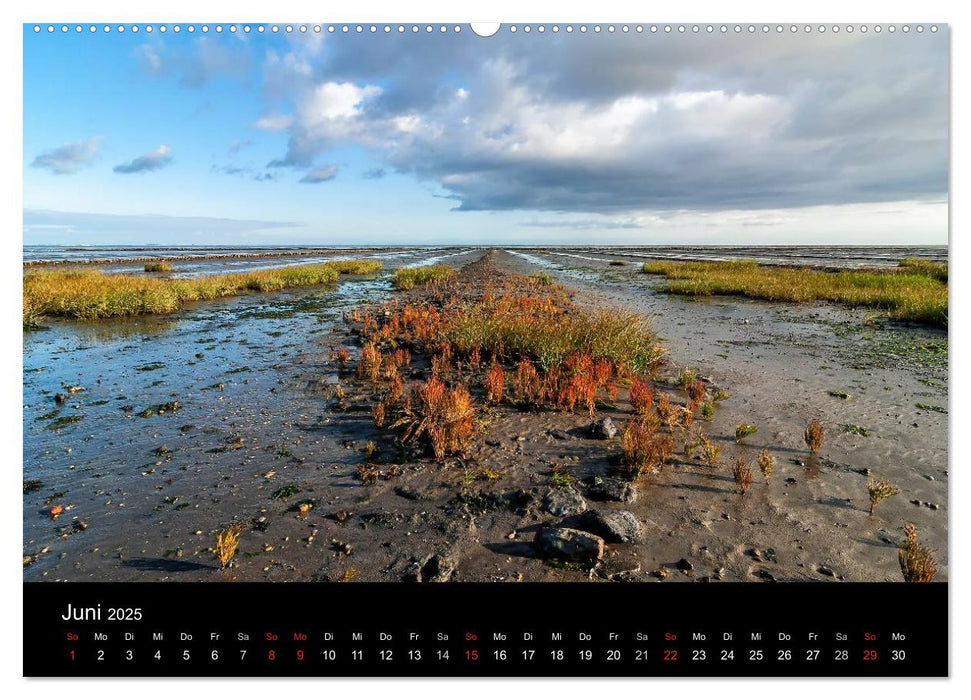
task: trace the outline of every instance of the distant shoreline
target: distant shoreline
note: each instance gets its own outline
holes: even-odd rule
[[[232,253],[203,253],[191,255],[163,255],[89,259],[45,260],[23,261],[23,268],[30,268],[68,265],[75,266],[100,266],[125,265],[155,262],[162,260],[174,262],[203,261],[226,259],[247,259],[305,257],[316,257],[332,255],[355,254],[379,249],[366,247],[332,249],[331,248],[276,251],[260,251]],[[400,247],[396,248],[380,248],[381,252],[405,252],[415,249],[411,247]]]

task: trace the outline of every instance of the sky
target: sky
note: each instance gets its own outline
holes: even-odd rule
[[[387,33],[268,32],[158,31],[35,33],[31,24],[24,27],[24,244],[377,245],[444,244],[555,245],[947,244],[949,155],[948,42],[946,26],[935,33],[733,33],[510,32],[508,26],[488,39],[464,31]]]

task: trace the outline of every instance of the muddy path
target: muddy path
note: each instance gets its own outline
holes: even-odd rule
[[[592,438],[586,414],[485,410],[480,438],[467,456],[441,465],[429,459],[402,461],[388,432],[374,427],[367,392],[342,372],[329,351],[340,343],[359,353],[342,318],[347,309],[393,296],[387,272],[375,279],[343,281],[337,289],[245,297],[196,307],[176,317],[109,324],[62,324],[25,340],[24,389],[25,482],[38,481],[24,497],[25,580],[369,580],[547,581],[552,580],[899,580],[895,551],[905,522],[914,522],[938,555],[940,580],[946,578],[947,498],[947,414],[915,407],[916,403],[947,408],[946,336],[921,329],[863,327],[861,314],[833,307],[773,305],[732,299],[692,302],[657,293],[635,266],[557,258],[541,252],[490,253],[488,275],[547,272],[574,289],[583,305],[625,305],[651,315],[672,359],[658,383],[674,393],[673,374],[687,364],[730,393],[705,429],[727,456],[768,446],[776,456],[777,469],[769,484],[757,482],[745,496],[737,495],[727,465],[715,470],[680,455],[650,482],[610,491],[618,442]],[[640,524],[636,542],[610,544],[598,571],[541,558],[531,542],[543,525],[583,525],[583,516],[552,514],[553,468],[570,473],[588,510],[630,511]],[[216,531],[234,522],[245,524],[234,566],[221,571],[212,551]],[[898,484],[902,493],[866,516],[865,471]],[[801,432],[811,416],[828,427],[819,460],[808,459]],[[483,250],[458,249],[448,254],[387,265],[437,262],[458,268],[483,257]],[[363,485],[356,469],[367,460],[400,474]],[[760,426],[744,448],[734,446],[734,426],[743,420]],[[598,414],[625,425],[630,412],[621,404]],[[864,426],[869,436],[847,432],[842,425]],[[53,504],[65,508],[56,521],[47,516]],[[338,383],[346,394],[339,409],[334,395]],[[828,391],[847,391],[853,398],[839,400]],[[158,409],[177,400],[176,410]]]

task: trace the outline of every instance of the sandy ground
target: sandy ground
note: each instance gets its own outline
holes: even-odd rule
[[[593,439],[587,415],[491,410],[473,451],[461,462],[401,461],[388,433],[373,427],[367,395],[329,359],[329,347],[352,341],[341,315],[351,307],[392,296],[387,277],[343,282],[336,290],[245,297],[199,306],[174,317],[101,324],[60,324],[25,338],[24,478],[42,482],[24,495],[25,580],[454,580],[487,581],[607,580],[900,581],[895,552],[905,523],[913,522],[937,553],[940,581],[947,578],[947,414],[916,405],[947,407],[947,334],[920,327],[865,322],[867,313],[826,305],[777,305],[731,298],[694,301],[656,292],[657,278],[640,274],[635,259],[617,255],[571,257],[538,251],[491,254],[493,273],[532,274],[543,268],[574,290],[579,304],[628,306],[651,316],[670,356],[659,382],[663,388],[686,365],[729,393],[705,431],[723,446],[722,466],[715,470],[679,456],[662,473],[637,483],[634,502],[597,501],[586,480],[610,476],[619,442]],[[599,567],[559,564],[538,554],[531,540],[543,525],[582,525],[582,517],[552,515],[544,501],[557,463],[577,478],[588,509],[631,511],[642,529],[636,542],[610,544]],[[763,445],[777,457],[770,484],[759,479],[745,496],[736,494],[727,462],[739,449],[752,460]],[[234,566],[220,571],[211,550],[217,530],[235,521],[246,524]],[[364,487],[355,474],[369,439],[378,447],[377,463],[402,465],[401,476]],[[902,491],[867,516],[866,479],[886,478]],[[803,428],[815,416],[828,430],[818,458],[811,459],[802,441]],[[458,267],[483,257],[482,250],[455,250],[440,262]],[[734,425],[744,421],[760,426],[743,447],[734,446]],[[141,418],[144,409],[177,400],[179,409]],[[335,407],[334,388],[339,380],[348,390],[346,411]],[[496,482],[474,477],[483,465],[503,474]],[[622,427],[630,414],[620,405],[608,414]],[[53,504],[66,509],[55,521],[46,515]],[[54,428],[59,417],[81,418]],[[865,427],[866,437],[843,426]],[[54,393],[68,395],[58,408]]]

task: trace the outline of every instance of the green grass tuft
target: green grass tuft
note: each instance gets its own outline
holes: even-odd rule
[[[76,270],[50,269],[26,272],[23,279],[23,328],[35,327],[43,317],[59,317],[86,320],[175,312],[188,302],[240,295],[249,292],[271,292],[292,288],[336,283],[339,274],[369,274],[381,269],[381,262],[364,260],[348,260],[231,274],[211,275],[180,279],[148,277],[128,274],[108,274],[99,270],[86,269]]]
[[[873,307],[885,310],[893,318],[946,328],[948,319],[947,266],[925,261],[902,261],[901,267],[878,270],[846,270],[835,272],[804,267],[782,267],[761,265],[753,261],[740,260],[725,262],[646,262],[641,269],[644,273],[662,275],[668,279],[663,288],[668,292],[687,295],[738,295],[771,301],[788,302],[830,301],[855,306]]]
[[[456,274],[454,269],[441,265],[433,265],[424,267],[408,268],[401,268],[395,271],[394,278],[395,289],[406,291],[418,286],[422,286],[451,278]]]

